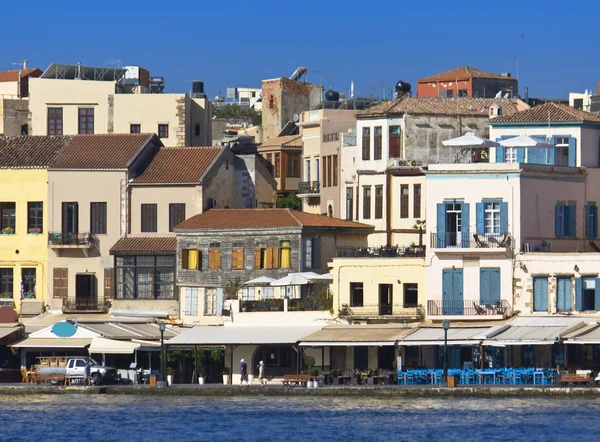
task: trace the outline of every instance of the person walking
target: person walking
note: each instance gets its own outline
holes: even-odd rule
[[[240,362],[241,362],[240,369],[241,380],[240,381],[240,385],[243,385],[244,381],[245,382],[247,386],[248,384],[247,365],[244,359],[241,359]]]
[[[264,362],[261,360],[259,363],[259,380],[261,384],[261,387],[264,387],[266,385],[266,381],[264,369]]]

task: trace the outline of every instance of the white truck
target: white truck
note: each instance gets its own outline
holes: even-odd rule
[[[118,378],[118,373],[115,368],[102,366],[97,363],[94,359],[83,357],[75,357],[67,360],[66,365],[62,366],[40,366],[36,378],[38,382],[60,382],[62,379],[63,383],[67,377],[71,380],[81,380],[88,379],[92,384],[97,385],[101,383],[105,384],[116,383]]]

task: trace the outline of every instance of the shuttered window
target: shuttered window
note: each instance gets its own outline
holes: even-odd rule
[[[371,186],[364,186],[363,189],[363,218],[366,219],[370,219],[371,217]]]
[[[280,252],[279,248],[275,248],[257,247],[255,250],[255,269],[276,269],[280,267]]]
[[[185,221],[185,203],[173,203],[169,205],[169,232],[173,232],[176,225],[177,225]]]
[[[217,313],[217,289],[205,289],[205,299],[204,312],[205,316],[215,316]]]
[[[421,217],[421,184],[414,184],[413,189],[413,217],[417,219]]]
[[[56,298],[67,299],[68,295],[68,268],[53,268],[53,297]]]
[[[141,204],[141,232],[157,232],[157,204]]]
[[[201,270],[201,252],[197,249],[182,249],[182,269],[189,270]]]
[[[370,128],[366,127],[362,129],[362,160],[370,160]]]
[[[209,261],[208,270],[221,270],[221,254],[220,243],[211,243],[209,250]]]
[[[198,316],[198,288],[185,288],[185,304],[184,314],[188,316]]]
[[[375,219],[382,219],[383,217],[383,186],[375,186]]]
[[[409,214],[409,194],[408,185],[401,185],[401,190],[400,213],[400,218],[408,218]]]
[[[90,205],[90,232],[93,234],[107,234],[107,202],[91,202]]]
[[[374,160],[378,160],[382,159],[382,128],[383,127],[379,126],[374,128]]]
[[[244,270],[244,242],[234,242],[232,245],[232,262],[231,266],[232,270]]]
[[[104,299],[114,299],[114,268],[104,268]]]

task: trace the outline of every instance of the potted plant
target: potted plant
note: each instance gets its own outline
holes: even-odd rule
[[[172,385],[173,375],[173,371],[172,367],[167,367],[167,381],[169,386]]]
[[[222,370],[223,380],[223,384],[225,385],[229,384],[229,379],[230,371],[228,367],[224,367]]]
[[[41,232],[41,228],[29,228],[28,231],[29,234],[40,234]]]
[[[14,229],[11,227],[6,227],[2,230],[2,234],[14,234]]]

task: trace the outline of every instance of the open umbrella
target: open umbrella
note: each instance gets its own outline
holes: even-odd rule
[[[255,286],[266,285],[270,285],[275,279],[264,276],[260,276],[262,277],[255,278],[246,282],[245,282],[241,285]]]
[[[464,135],[459,137],[446,140],[442,141],[443,146],[458,147],[473,147],[478,148],[493,147],[497,147],[499,144],[491,140],[478,136],[471,132],[469,132]]]
[[[526,135],[521,135],[510,138],[502,140],[499,144],[504,147],[528,147],[549,148],[553,147],[552,145],[542,141],[538,140]]]
[[[271,286],[287,286],[304,285],[309,284],[310,280],[298,273],[291,273],[286,276],[282,278],[276,280],[270,283]]]

